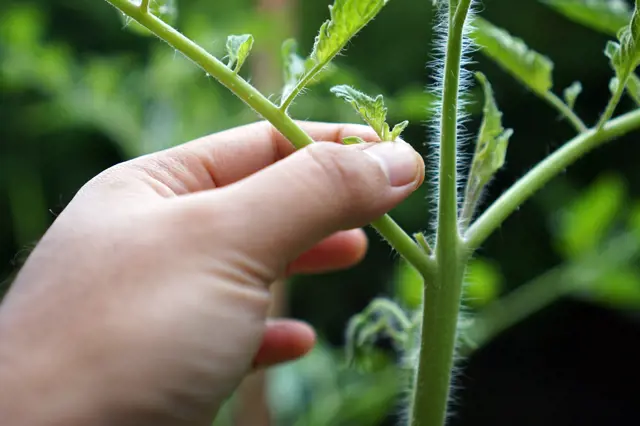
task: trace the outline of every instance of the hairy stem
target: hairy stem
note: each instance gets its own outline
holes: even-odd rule
[[[301,94],[302,90],[322,71],[326,64],[317,65],[304,75],[302,79],[299,81],[291,92],[281,103],[280,108],[283,112],[286,112],[297,96]]]
[[[640,110],[634,110],[606,123],[601,130],[592,129],[575,137],[537,165],[518,181],[491,205],[476,221],[468,230],[465,235],[466,245],[469,250],[473,250],[480,246],[492,232],[496,229],[522,204],[554,177],[560,173],[567,167],[595,148],[605,143],[640,127]]]
[[[313,139],[306,133],[284,112],[270,101],[255,88],[216,58],[194,42],[158,18],[149,13],[143,13],[140,7],[127,0],[105,0],[110,4],[138,22],[203,69],[231,91],[256,112],[269,122],[293,144],[295,148],[300,149],[314,143]],[[425,276],[432,276],[434,268],[433,262],[411,238],[387,215],[371,224],[388,242],[395,249]]]
[[[438,226],[435,251],[437,263],[436,278],[432,281],[426,281],[424,300],[420,355],[411,410],[411,426],[443,426],[446,419],[457,334],[457,327],[465,260],[462,255],[458,225],[456,164],[457,158],[457,128],[460,73],[463,44],[463,30],[472,0],[461,0],[450,4],[448,37],[445,61],[442,109],[439,178]]]
[[[619,80],[617,87],[613,95],[609,101],[605,110],[600,118],[596,127],[597,130],[602,129],[605,124],[610,120],[614,113],[616,108],[618,105],[625,90],[626,84],[628,77],[623,80]]]
[[[547,91],[542,95],[544,99],[569,121],[576,130],[580,133],[586,132],[588,128],[585,124],[570,107],[551,91]]]

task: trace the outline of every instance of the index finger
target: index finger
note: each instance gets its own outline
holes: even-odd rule
[[[182,145],[132,160],[130,164],[149,172],[152,177],[168,187],[177,194],[201,191],[228,185],[244,178],[274,163],[295,151],[293,145],[268,122],[263,121],[239,127],[204,137]],[[366,141],[374,141],[378,139],[373,130],[367,125],[310,122],[297,123],[314,141],[341,142],[346,136],[358,136]]]

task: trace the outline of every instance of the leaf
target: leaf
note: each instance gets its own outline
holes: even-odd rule
[[[343,138],[343,143],[346,145],[351,145],[365,143],[365,142],[362,138],[355,136],[349,136],[351,137],[347,137]]]
[[[616,175],[602,175],[573,201],[560,216],[557,240],[556,244],[559,251],[568,258],[574,258],[592,251],[602,242],[625,203],[625,187],[623,179]]]
[[[542,0],[542,2],[573,21],[595,30],[612,35],[616,35],[618,31],[629,23],[632,13],[626,1],[622,0]]]
[[[323,23],[315,40],[312,52],[305,62],[305,73],[299,76],[295,84],[291,87],[291,80],[285,80],[285,88],[281,106],[286,109],[297,95],[321,73],[330,65],[330,61],[345,48],[346,44],[363,28],[373,19],[390,0],[335,0],[334,4],[329,7],[331,18]]]
[[[402,122],[395,125],[392,130],[390,140],[394,141],[398,139],[398,138],[406,128],[410,122],[406,120]]]
[[[331,18],[323,23],[314,44],[313,50],[310,57],[317,65],[323,65],[328,62],[343,49],[347,42],[371,21],[390,0],[336,0],[333,6],[329,6]]]
[[[491,85],[483,74],[479,72],[475,75],[482,86],[484,91],[485,101],[483,111],[483,118],[478,137],[475,154],[472,165],[471,177],[476,178],[481,185],[486,184],[497,171],[504,165],[509,139],[514,132],[510,129],[504,129],[502,122],[502,113],[499,109],[496,103]]]
[[[570,109],[574,109],[576,101],[578,97],[581,93],[583,89],[581,82],[576,81],[564,90],[564,98],[566,102]]]
[[[553,83],[552,79],[553,63],[546,57],[530,49],[521,39],[513,37],[506,31],[495,26],[482,18],[476,17],[473,23],[473,27],[471,36],[483,53],[498,63],[504,69],[534,92],[538,94],[544,94],[552,88]]]
[[[625,84],[630,75],[640,63],[640,15],[639,10],[640,4],[640,0],[636,0],[635,7],[631,20],[618,34],[618,42],[609,41],[606,46],[605,50],[605,54],[609,59],[619,81]]]
[[[395,141],[406,127],[409,122],[403,122],[396,125],[392,132],[386,121],[387,113],[387,109],[384,103],[383,95],[379,95],[373,98],[346,85],[332,87],[331,92],[351,104],[364,121],[375,131],[382,141]]]
[[[227,66],[232,69],[236,73],[238,73],[245,61],[249,55],[254,43],[254,39],[252,35],[248,34],[242,35],[231,35],[227,37],[226,48],[229,59]]]

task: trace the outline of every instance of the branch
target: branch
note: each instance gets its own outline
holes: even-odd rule
[[[585,132],[589,130],[585,124],[570,107],[557,96],[552,92],[548,91],[541,95],[544,100],[545,100],[559,112],[563,116],[568,120],[579,133]]]
[[[471,251],[476,249],[521,205],[548,182],[576,161],[595,148],[603,144],[640,127],[640,108],[607,122],[601,130],[592,129],[575,137],[537,165],[518,181],[492,204],[476,221],[465,234],[466,247]]]

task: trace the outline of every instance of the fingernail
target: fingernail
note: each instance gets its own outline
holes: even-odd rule
[[[419,155],[409,144],[402,142],[383,142],[375,144],[363,151],[378,161],[388,178],[391,186],[396,187],[405,186],[422,179],[424,172],[424,163]]]

